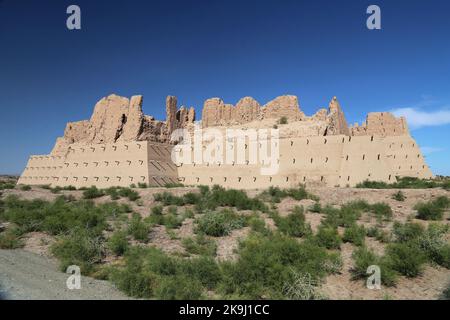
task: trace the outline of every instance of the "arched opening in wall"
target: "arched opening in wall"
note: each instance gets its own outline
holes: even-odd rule
[[[401,144],[401,148],[403,148],[403,144]]]
[[[345,138],[342,138],[342,143],[346,142],[345,141]]]
[[[417,154],[417,158],[420,158],[420,154]]]
[[[213,182],[213,177],[210,177],[210,182]]]
[[[224,182],[228,181],[227,180],[227,177],[224,177]]]
[[[381,157],[379,153],[377,156],[378,161],[379,160],[380,160]]]
[[[325,163],[328,163],[329,158],[327,156],[325,159]]]
[[[272,182],[273,177],[269,177],[269,182]]]
[[[371,173],[370,174],[369,172],[368,177],[371,177]]]
[[[199,181],[199,177],[196,177],[197,184]]]
[[[289,177],[286,177],[286,182],[290,181],[289,180]]]
[[[238,177],[238,182],[241,182],[242,178],[243,177]]]
[[[307,181],[306,180],[306,176],[303,177],[303,182]]]
[[[410,167],[410,170],[414,169],[413,168],[412,164]]]
[[[294,165],[296,161],[296,160],[294,157],[293,162]]]
[[[256,177],[253,177],[253,182],[256,182]]]
[[[292,147],[294,142],[292,141],[290,141],[290,146]]]
[[[321,182],[323,182],[324,178],[324,176],[321,176]]]
[[[394,155],[394,159],[396,159],[396,155]]]
[[[351,142],[352,138],[350,135],[348,141]]]
[[[307,145],[309,145],[309,139],[307,139]]]
[[[363,154],[362,160],[365,160],[365,154]]]
[[[350,181],[350,176],[348,176],[347,179],[347,181]]]
[[[415,146],[414,142],[412,145],[413,149]]]
[[[406,154],[405,159],[408,159],[408,155],[407,156]]]
[[[424,166],[423,164],[422,169],[425,169],[425,165]]]
[[[346,161],[348,161],[349,160],[349,156],[347,155],[346,157]]]
[[[324,139],[324,144],[327,144],[327,139]]]
[[[374,141],[374,136],[372,134],[371,138],[371,142]]]
[[[388,179],[390,182],[391,178],[391,175],[389,175]]]
[[[313,163],[313,158],[311,158],[310,161],[310,163]]]

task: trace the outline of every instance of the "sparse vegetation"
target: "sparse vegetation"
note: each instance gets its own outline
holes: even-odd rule
[[[122,231],[117,231],[112,234],[112,235],[108,240],[108,247],[115,255],[120,256],[124,254],[128,248],[129,247],[126,232]]]
[[[275,233],[265,236],[258,234],[254,234],[242,242],[238,251],[239,259],[235,262],[226,262],[222,264],[223,276],[219,289],[225,296],[231,296],[237,298],[260,299],[260,298],[277,299],[289,298],[285,290],[287,284],[295,282],[293,271],[300,274],[309,274],[312,280],[318,281],[331,272],[336,272],[341,264],[339,256],[328,252],[323,248],[309,242],[300,243],[292,238]]]
[[[19,248],[23,246],[23,242],[21,239],[22,233],[20,229],[16,228],[12,228],[0,233],[0,249],[14,249]]]
[[[360,226],[355,223],[349,227],[346,228],[344,232],[343,239],[344,242],[350,242],[356,245],[356,246],[360,246],[364,245],[365,241],[366,231],[364,227],[365,226]]]
[[[365,180],[365,181],[356,185],[356,188],[384,189],[420,189],[437,188],[441,187],[447,190],[450,184],[450,179],[429,179],[427,180],[414,177],[397,177],[397,181],[391,184],[385,183],[387,182]]]
[[[202,233],[206,235],[217,237],[228,235],[232,230],[236,229],[240,229],[246,225],[246,219],[242,216],[229,209],[224,209],[218,212],[212,211],[206,213],[196,220],[196,224],[195,233]]]
[[[311,234],[311,229],[310,225],[305,222],[304,208],[297,206],[291,211],[293,212],[286,217],[282,217],[278,215],[274,216],[274,220],[279,231],[289,236],[296,237],[302,237]]]
[[[315,195],[308,193],[304,185],[301,185],[296,188],[285,189],[281,189],[277,187],[270,187],[259,195],[259,198],[265,201],[269,201],[275,203],[279,203],[283,198],[290,197],[296,200],[310,199],[318,201],[320,199]]]
[[[83,191],[83,198],[86,199],[91,199],[98,198],[104,196],[105,192],[99,189],[95,186],[92,186]]]
[[[367,267],[374,264],[380,266],[382,283],[387,286],[404,283],[396,281],[398,277],[413,278],[421,274],[426,264],[450,269],[450,245],[448,241],[449,226],[444,223],[414,222],[385,222],[393,220],[393,211],[387,203],[361,200],[350,201],[338,206],[342,201],[325,200],[329,205],[322,204],[302,186],[289,189],[269,188],[253,198],[244,191],[225,189],[219,186],[201,186],[196,190],[179,196],[167,191],[153,195],[157,203],[150,208],[150,215],[144,219],[137,213],[133,213],[129,201],[135,201],[134,206],[144,204],[138,192],[129,188],[115,187],[106,189],[84,188],[82,200],[77,200],[78,194],[65,192],[54,201],[26,200],[11,195],[0,197],[0,249],[10,249],[22,247],[30,232],[44,232],[52,236],[55,241],[50,250],[60,262],[61,271],[71,264],[80,265],[83,274],[112,281],[122,290],[133,297],[168,299],[198,299],[214,297],[228,299],[323,299],[317,288],[325,276],[339,271],[342,266],[340,255],[343,241],[355,244],[352,273],[355,278],[368,278]],[[428,202],[416,204],[417,216],[424,220],[442,219],[450,204],[448,197],[434,196]],[[152,234],[165,233],[164,242],[170,243],[170,251],[155,249]],[[379,255],[365,246],[365,236],[377,239],[385,251]],[[238,239],[239,243],[233,254],[234,259],[222,260],[224,246]],[[96,204],[90,200],[107,194],[113,200],[123,199],[119,202]],[[193,234],[184,234],[191,229],[174,230],[182,225],[184,219],[193,219]],[[305,199],[315,200],[306,210],[322,215],[306,214],[303,206],[295,206],[296,202]],[[407,192],[399,191],[387,196],[402,202]],[[322,220],[316,232],[312,232],[309,220],[313,225]],[[69,188],[47,188],[58,193]],[[365,228],[363,224],[373,225],[373,217],[379,222],[374,226]],[[287,206],[294,208],[288,215],[285,211]],[[231,232],[249,226],[241,232]],[[442,215],[435,215],[436,207]],[[285,197],[290,199],[278,205]],[[153,191],[139,190],[142,194]],[[149,186],[138,184],[141,189]],[[191,220],[185,223],[190,228]],[[409,205],[409,201],[398,208]],[[15,190],[23,190],[23,185]]]
[[[132,235],[134,239],[138,241],[147,242],[148,240],[148,236],[150,231],[150,227],[143,221],[141,216],[138,214],[133,214],[128,226],[128,234]]]
[[[445,196],[441,196],[433,200],[426,202],[421,202],[417,203],[414,209],[417,210],[417,218],[424,220],[442,220],[445,210],[449,208],[450,204],[450,199]]]
[[[338,233],[337,228],[332,226],[321,225],[318,230],[318,231],[316,235],[312,237],[312,240],[319,246],[324,247],[328,249],[339,249],[342,242],[341,238]]]
[[[19,187],[21,191],[30,191],[32,189],[31,186],[27,185],[22,185]]]
[[[405,201],[406,198],[403,192],[401,191],[397,191],[399,192],[394,193],[392,197],[392,199],[396,200],[397,201],[401,202]]]
[[[194,237],[190,237],[183,239],[182,243],[187,252],[192,254],[206,256],[215,256],[216,252],[217,246],[214,240],[210,239],[203,234],[199,234]]]

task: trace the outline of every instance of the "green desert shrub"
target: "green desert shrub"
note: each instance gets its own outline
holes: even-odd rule
[[[20,188],[21,191],[30,191],[32,189],[31,186],[27,185],[21,185]]]
[[[392,219],[393,213],[393,212],[390,206],[386,203],[376,203],[371,205],[370,206],[370,211],[374,214],[378,221],[382,222],[380,221],[386,220],[388,221]]]
[[[24,244],[22,240],[21,241],[22,231],[18,228],[10,228],[0,233],[0,249],[14,249],[22,247]]]
[[[217,237],[228,235],[232,230],[236,229],[240,229],[246,225],[246,219],[242,216],[229,209],[224,209],[220,211],[212,211],[206,213],[196,220],[196,224],[195,233],[202,233],[206,235]]]
[[[328,253],[326,249],[307,241],[301,243],[290,237],[277,233],[269,235],[253,234],[241,243],[238,252],[238,260],[231,262],[222,263],[223,277],[218,289],[226,296],[253,299],[282,299],[287,297],[284,291],[285,285],[294,282],[293,271],[302,274],[309,274],[314,281],[322,279],[326,275],[335,270],[333,266],[340,265],[340,259],[338,255]]]
[[[423,266],[426,261],[426,257],[422,251],[416,246],[408,243],[392,243],[387,246],[386,257],[391,268],[401,274],[408,277],[415,277],[422,273]]]
[[[266,224],[264,220],[264,219],[257,215],[254,215],[250,217],[248,221],[248,224],[253,231],[262,233],[267,232]]]
[[[356,279],[362,278],[365,279],[369,276],[367,272],[368,267],[374,265],[378,266],[380,269],[381,282],[387,286],[392,286],[396,284],[397,279],[398,275],[396,271],[392,269],[391,265],[388,263],[386,258],[377,256],[373,251],[364,246],[361,246],[353,252],[352,257],[354,261],[352,270],[353,278]]]
[[[126,208],[114,203],[108,203],[97,205],[90,201],[67,201],[65,197],[61,196],[51,202],[37,199],[33,200],[23,200],[13,196],[5,198],[5,205],[3,219],[14,223],[25,232],[40,231],[47,232],[53,235],[65,233],[77,228],[84,228],[89,230],[94,233],[99,234],[108,227],[107,220],[116,218],[122,214]]]
[[[13,189],[15,188],[16,184],[13,180],[0,180],[0,190]]]
[[[417,218],[424,220],[442,220],[443,216],[445,210],[449,208],[450,204],[450,199],[445,196],[441,196],[433,200],[426,202],[420,202],[415,205],[414,209],[417,210]]]
[[[116,187],[111,187],[104,190],[105,194],[110,196],[111,200],[116,200],[120,199],[120,196],[118,192],[118,188]]]
[[[183,187],[185,186],[181,183],[167,183],[163,186],[166,188],[172,188]]]
[[[328,249],[339,249],[342,242],[341,237],[339,236],[337,228],[332,226],[322,225],[321,225],[318,230],[317,234],[312,238],[315,243],[319,246],[324,247]]]
[[[260,193],[259,197],[265,201],[269,201],[275,203],[279,203],[283,199],[287,197],[291,197],[295,200],[300,200],[307,199],[318,200],[318,197],[308,192],[307,191],[304,185],[300,185],[296,188],[282,189],[278,188],[280,187],[275,187],[271,186],[266,190]]]
[[[182,224],[184,218],[183,217],[176,214],[170,213],[166,215],[165,214],[162,225],[163,224],[166,228],[170,229],[174,229],[180,227]]]
[[[314,205],[311,206],[307,209],[311,212],[316,213],[321,213],[322,211],[323,210],[321,205],[320,202],[315,202]]]
[[[130,188],[122,188],[118,189],[118,195],[121,197],[127,198],[131,201],[135,201],[140,198],[139,194],[137,191],[133,190]]]
[[[356,187],[356,188],[360,188],[377,189],[385,189],[389,188],[389,185],[387,183],[379,181],[372,181],[366,180],[362,182],[357,184]]]
[[[83,198],[86,199],[91,199],[98,198],[104,196],[104,191],[103,191],[99,189],[95,186],[92,186],[83,191]]]
[[[128,243],[127,236],[126,232],[122,231],[117,231],[112,234],[112,235],[108,240],[108,247],[115,255],[120,256],[124,254],[128,248]]]
[[[441,186],[445,183],[439,181],[429,180],[420,179],[416,177],[397,177],[397,182],[391,183],[393,184],[388,184],[384,182],[376,181],[369,181],[367,180],[361,183],[357,184],[356,188],[386,189],[391,189],[389,188],[398,189],[419,189],[436,188]]]
[[[132,296],[143,298],[176,299],[197,299],[201,298],[206,290],[214,288],[217,284],[221,276],[218,264],[211,258],[203,257],[188,259],[183,259],[178,257],[170,256],[155,248],[132,247],[125,255],[125,262],[124,266],[115,268],[111,273],[111,279],[116,285],[120,289]]]
[[[185,275],[177,275],[170,277],[163,277],[159,279],[158,287],[156,287],[155,294],[158,299],[167,300],[199,300],[202,296],[203,288],[201,284],[197,279],[193,279],[189,276]]]
[[[139,188],[145,188],[143,189],[147,188],[148,188],[148,187],[147,183],[145,183],[139,182],[138,185]]]
[[[424,231],[424,227],[420,224],[416,223],[407,223],[403,224],[398,222],[395,222],[393,226],[393,232],[394,238],[396,242],[400,242],[402,243],[409,242],[418,238],[423,235]]]
[[[217,248],[215,241],[209,238],[202,234],[199,234],[194,237],[190,237],[183,239],[182,243],[187,252],[192,254],[210,256],[215,256]]]
[[[450,270],[450,243],[446,239],[446,235],[449,231],[450,228],[449,225],[435,224],[430,224],[426,230],[416,238],[416,242],[420,250],[427,256],[428,260],[444,267]]]
[[[401,202],[405,201],[406,198],[403,192],[401,191],[399,191],[397,192],[392,195],[392,199],[393,199],[397,201]]]
[[[138,241],[147,242],[148,240],[148,236],[150,231],[150,227],[143,221],[141,216],[139,214],[135,213],[136,214],[133,214],[128,226],[128,234],[130,234],[134,239]]]
[[[93,234],[88,230],[80,228],[71,231],[68,235],[62,236],[60,238],[56,243],[52,245],[51,250],[54,255],[60,262],[60,269],[65,272],[68,266],[73,265],[79,266],[83,274],[88,274],[94,270],[95,264],[99,263],[105,254],[103,238],[97,234]]]
[[[163,202],[161,203],[165,206],[171,206],[169,205],[181,206],[185,205],[185,203],[182,197],[178,197],[173,195],[172,193],[166,191],[162,193],[158,193],[154,195],[154,200],[158,202]]]
[[[305,218],[304,211],[303,207],[296,206],[292,211],[292,213],[285,217],[278,216],[275,220],[275,223],[279,231],[289,236],[296,237],[302,237],[311,233],[311,229],[310,225],[305,222]]]
[[[366,230],[365,230],[364,226],[360,226],[355,223],[351,226],[346,228],[344,232],[343,239],[344,242],[350,242],[356,245],[356,246],[360,246],[364,245],[365,241]]]

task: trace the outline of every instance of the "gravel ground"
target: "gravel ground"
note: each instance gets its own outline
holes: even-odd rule
[[[81,282],[81,289],[77,290],[69,290],[66,285],[66,281],[69,275],[58,271],[56,262],[52,259],[23,250],[0,250],[0,299],[23,300],[118,300],[130,299],[118,290],[109,282],[97,280],[87,277],[82,277]]]

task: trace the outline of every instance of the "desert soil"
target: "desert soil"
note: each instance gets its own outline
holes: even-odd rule
[[[60,272],[57,268],[57,262],[47,256],[41,255],[25,250],[0,250],[0,298],[4,299],[19,300],[101,300],[105,299],[112,300],[130,299],[118,290],[109,282],[97,280],[87,277],[81,277],[81,289],[77,290],[71,290],[67,288],[66,281],[70,275]]]

